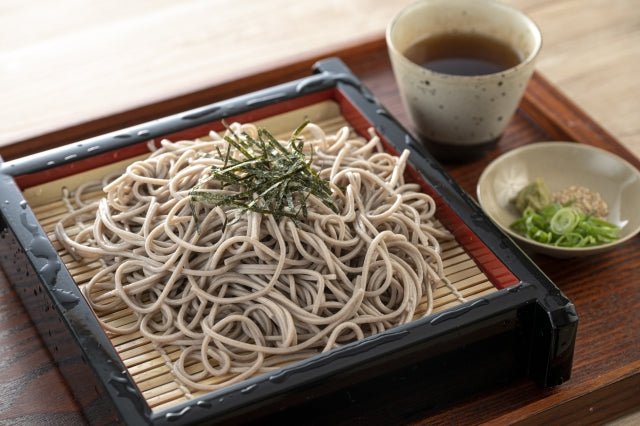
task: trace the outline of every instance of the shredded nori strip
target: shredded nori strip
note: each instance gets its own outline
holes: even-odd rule
[[[304,141],[299,136],[310,121],[305,120],[293,133],[289,140],[284,144],[279,141],[265,129],[259,127],[257,140],[243,131],[241,136],[232,131],[224,137],[228,145],[224,154],[217,147],[217,154],[223,161],[223,167],[212,166],[209,175],[192,188],[190,192],[190,200],[192,213],[200,232],[198,219],[194,203],[198,202],[216,206],[240,207],[241,211],[231,222],[225,221],[224,226],[237,221],[247,210],[272,215],[278,220],[283,217],[290,217],[298,228],[300,225],[300,215],[307,218],[307,199],[312,194],[320,199],[334,212],[338,211],[331,198],[331,191],[329,181],[322,179],[312,167],[312,154],[303,153]],[[232,190],[212,192],[201,190],[202,186],[212,180],[219,181],[221,189],[229,188]]]

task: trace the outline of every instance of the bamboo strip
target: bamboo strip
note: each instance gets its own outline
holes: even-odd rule
[[[137,331],[126,335],[110,336],[110,340],[142,393],[146,401],[154,411],[167,408],[205,392],[190,392],[179,385],[168,362],[176,360],[180,355],[181,348],[173,346],[160,350]],[[54,229],[56,225],[67,213],[67,205],[62,199],[62,186],[72,183],[84,183],[83,173],[72,179],[66,178],[57,186],[49,181],[45,189],[30,188],[29,194],[38,194],[56,189],[61,194],[59,199],[33,207],[34,212],[79,287],[83,288],[89,281],[103,266],[100,261],[76,261],[61,245],[55,238]],[[495,288],[464,249],[456,240],[441,243],[442,256],[445,272],[453,288],[467,301],[495,292]],[[450,287],[441,282],[434,291],[434,312],[438,312],[458,305],[462,303]],[[134,314],[128,309],[116,309],[97,316],[106,324],[121,326],[134,323],[136,319]],[[338,112],[332,111],[319,124],[327,133],[334,132],[347,123]],[[416,318],[423,316],[427,307],[426,300],[422,300],[418,306]],[[195,362],[187,367],[187,371],[198,372],[204,370],[201,363]],[[83,225],[72,224],[67,231],[74,235],[81,231]],[[101,196],[102,191],[96,191],[84,200],[86,202]],[[206,383],[219,383],[224,378],[209,378]],[[284,132],[276,137],[287,138],[291,133]],[[76,201],[70,200],[73,205]]]

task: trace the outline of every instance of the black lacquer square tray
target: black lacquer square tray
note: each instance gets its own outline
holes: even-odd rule
[[[355,394],[375,399],[393,387],[396,392],[421,392],[427,405],[434,406],[483,389],[489,385],[527,377],[544,387],[560,385],[570,377],[578,318],[573,305],[532,261],[486,217],[477,204],[385,109],[338,58],[317,62],[310,76],[266,89],[10,162],[0,162],[0,238],[13,254],[0,260],[90,423],[161,424],[185,424],[245,421],[270,418],[274,420],[322,409],[330,404],[348,404]],[[436,200],[439,222],[455,236],[455,241],[442,249],[446,273],[466,301],[459,302],[445,289],[437,289],[433,313],[404,325],[209,393],[183,395],[168,372],[154,372],[160,356],[136,338],[113,340],[104,331],[79,289],[89,271],[77,273],[76,268],[51,241],[51,228],[59,213],[60,190],[120,168],[149,152],[150,140],[198,137],[222,126],[222,120],[265,123],[285,134],[295,128],[302,117],[331,126],[346,125],[362,136],[373,127],[390,153],[410,150],[408,177]]]

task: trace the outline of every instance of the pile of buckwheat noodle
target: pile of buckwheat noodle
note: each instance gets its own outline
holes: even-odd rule
[[[307,200],[308,214],[297,228],[291,218],[274,219],[273,215],[245,212],[237,222],[221,226],[238,213],[231,208],[198,203],[199,233],[190,206],[189,191],[207,174],[212,165],[222,163],[214,148],[218,145],[224,153],[228,143],[216,132],[196,141],[163,142],[147,159],[130,164],[125,173],[98,183],[106,194],[101,200],[83,204],[81,194],[96,185],[84,185],[73,194],[77,207],[56,226],[56,237],[76,259],[102,259],[103,267],[82,290],[96,313],[130,309],[136,321],[119,327],[103,322],[108,333],[123,334],[138,331],[157,347],[178,346],[182,351],[171,367],[177,379],[191,390],[214,390],[413,320],[419,301],[426,301],[425,315],[432,311],[432,291],[440,281],[450,285],[444,276],[439,241],[451,238],[447,231],[434,228],[435,202],[415,184],[405,183],[403,174],[409,152],[394,156],[384,152],[379,139],[372,130],[369,139],[351,136],[347,127],[329,136],[318,126],[310,123],[305,131],[305,150],[313,151],[313,168],[325,179],[329,179],[338,215],[313,195]],[[236,134],[258,135],[255,125],[233,123],[229,128]],[[216,191],[216,181],[207,182],[207,190]]]

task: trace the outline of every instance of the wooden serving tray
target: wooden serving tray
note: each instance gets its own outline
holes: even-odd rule
[[[354,419],[392,422],[411,421],[418,423],[444,422],[461,424],[491,421],[501,424],[514,422],[535,423],[558,421],[565,423],[577,421],[597,422],[620,415],[640,406],[640,353],[637,349],[640,335],[640,320],[635,313],[640,307],[640,292],[636,289],[640,276],[640,239],[635,238],[619,251],[603,255],[595,259],[559,260],[533,255],[533,259],[575,304],[581,319],[576,345],[573,375],[570,381],[555,389],[541,389],[526,380],[495,388],[437,409],[421,394],[422,382],[403,383],[403,394],[390,397],[359,391],[314,402],[319,421],[350,422]],[[497,148],[485,158],[466,164],[446,164],[445,168],[465,190],[474,195],[478,175],[491,159],[514,147],[540,140],[568,140],[597,146],[621,155],[638,167],[640,163],[629,152],[537,73],[529,85],[520,109]],[[0,342],[13,369],[20,372],[22,403],[12,410],[12,419],[46,419],[54,412],[65,412],[64,419],[80,419],[78,408],[42,344],[20,345],[24,341],[32,341],[37,334],[29,319],[4,275],[0,273],[0,284],[3,291],[0,308],[4,312],[12,312],[12,317],[0,317],[0,326],[9,333],[0,334]],[[244,79],[214,86],[208,89],[60,131],[6,148],[0,153],[6,159],[13,158],[150,119],[307,75],[310,67],[319,57],[311,57]],[[387,58],[383,38],[354,47],[332,52],[331,56],[339,56],[395,117],[409,129],[408,118],[401,105]],[[37,384],[56,394],[59,408],[54,410],[44,393],[24,392],[38,377],[43,381]],[[281,418],[293,420],[303,412],[304,407],[281,414]],[[9,387],[0,384],[0,394],[9,395]],[[40,374],[32,369],[33,360],[40,363]],[[328,410],[322,410],[326,403],[336,403]]]
[[[432,411],[426,410],[410,417],[418,424],[477,424],[485,421],[491,424],[596,424],[640,409],[640,314],[640,237],[636,237],[619,249],[593,258],[559,260],[530,252],[533,260],[574,303],[581,321],[577,336],[572,380],[557,389],[541,390],[523,382],[486,392],[473,398],[459,401],[446,408]],[[602,148],[622,157],[640,170],[640,160],[539,73],[534,73],[518,111],[495,150],[480,160],[463,164],[444,164],[447,170],[465,190],[475,197],[477,181],[481,172],[494,158],[511,149],[537,141],[573,141]],[[348,57],[347,63],[381,102],[410,130],[409,118],[402,106],[382,39],[365,45],[366,58]],[[418,400],[412,398],[413,402],[406,402],[416,408]]]
[[[482,211],[478,205],[371,94],[341,60],[332,58],[317,62],[309,76],[78,142],[0,165],[0,181],[5,187],[4,203],[0,205],[0,236],[12,254],[0,258],[1,263],[89,420],[94,422],[109,418],[128,424],[190,424],[208,420],[237,422],[294,410],[296,406],[361,389],[381,394],[398,378],[420,379],[432,388],[426,394],[439,405],[465,394],[477,392],[488,385],[526,376],[542,388],[560,385],[570,378],[578,316],[572,303]],[[112,171],[122,172],[126,162],[132,162],[166,139],[173,141],[206,137],[211,130],[224,130],[223,122],[258,123],[277,135],[290,135],[304,118],[323,125],[331,133],[344,125],[352,129],[351,137],[369,139],[373,130],[379,138],[379,148],[393,155],[407,154],[404,180],[414,183],[435,202],[436,225],[447,229],[457,243],[443,246],[448,275],[443,286],[435,288],[437,312],[422,308],[431,304],[430,299],[419,300],[418,315],[407,323],[301,359],[203,393],[179,385],[171,360],[186,354],[178,345],[155,346],[136,332],[115,337],[104,331],[103,324],[131,324],[135,314],[120,306],[101,312],[92,311],[82,292],[90,276],[102,277],[100,262],[75,262],[55,237],[52,228],[67,211],[74,211],[73,196],[63,195],[82,184],[98,181]],[[86,223],[72,222],[63,225],[71,236],[86,229]],[[205,365],[191,358],[185,367],[199,376]],[[219,383],[223,377],[200,377],[201,384]]]

